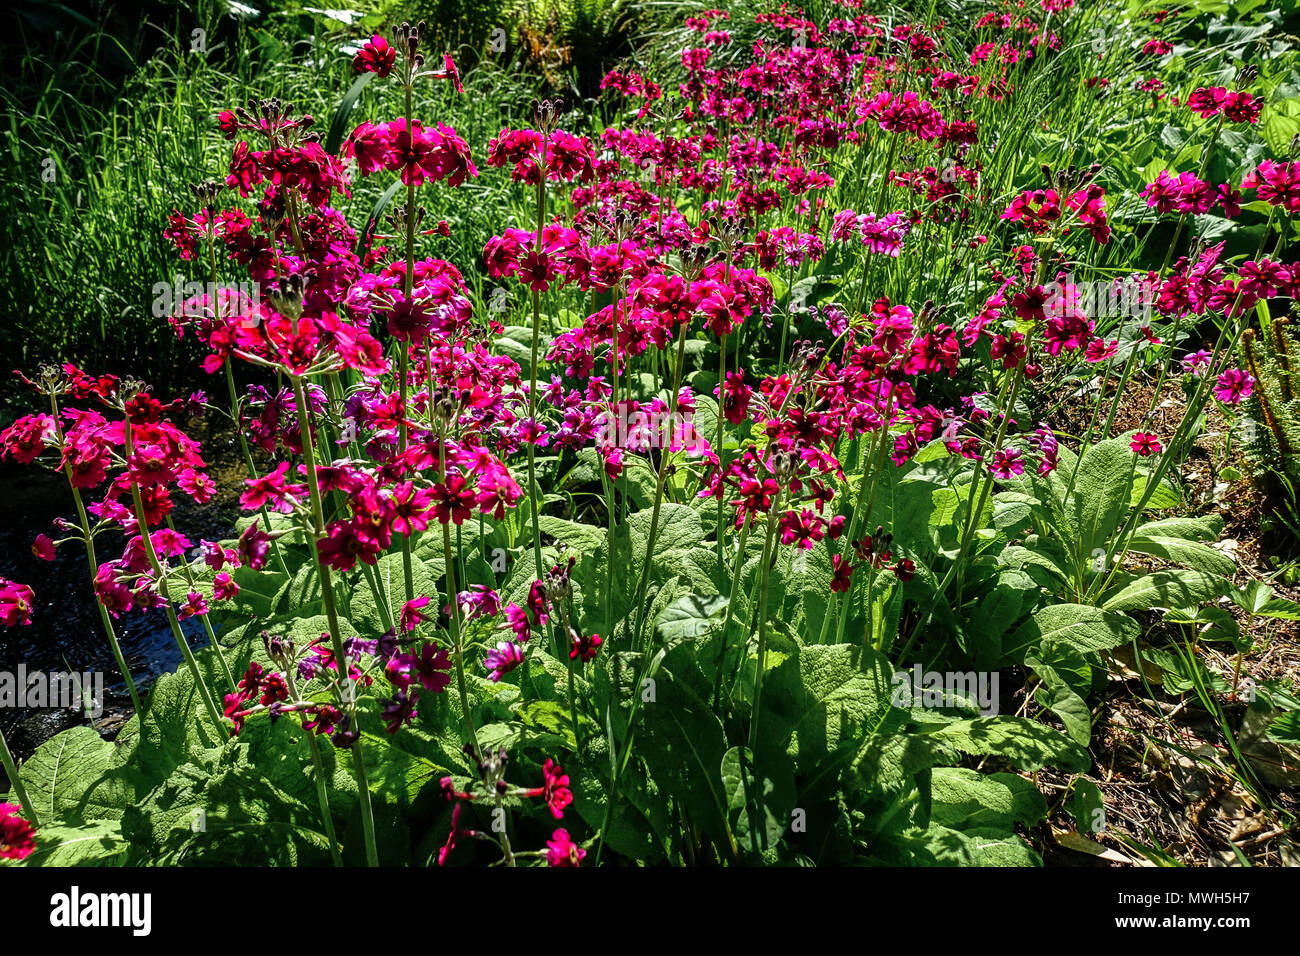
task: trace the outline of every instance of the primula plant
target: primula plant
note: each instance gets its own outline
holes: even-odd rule
[[[549,94],[513,106],[500,130],[480,138],[456,130],[478,89],[420,22],[357,40],[352,87],[329,125],[272,96],[194,116],[225,149],[157,228],[200,290],[174,305],[168,321],[205,387],[177,397],[82,360],[23,370],[28,405],[0,434],[5,457],[66,478],[68,513],[31,544],[44,561],[81,561],[132,717],[108,736],[83,723],[54,737],[21,762],[0,737],[10,795],[0,789],[0,859],[31,864],[232,864],[477,866],[1041,864],[1044,846],[1097,846],[1096,708],[1111,679],[1191,695],[1229,729],[1218,762],[1281,834],[1294,822],[1228,726],[1261,713],[1282,766],[1294,773],[1295,675],[1251,674],[1252,622],[1300,619],[1300,607],[1242,568],[1193,481],[1210,432],[1283,405],[1294,383],[1261,389],[1250,344],[1300,289],[1290,250],[1300,198],[1294,68],[1206,44],[1204,15],[1061,1],[971,6],[962,19],[883,14],[845,0],[795,7],[692,10],[606,76],[594,100]],[[120,632],[132,615],[162,611],[181,665],[146,686],[132,675]],[[187,531],[176,507],[236,496],[242,517],[217,541]],[[16,630],[44,612],[40,580],[0,581],[0,622]],[[195,436],[230,432],[238,459],[221,469]],[[495,202],[491,230],[470,232],[466,207]],[[472,247],[458,262],[432,252]]]

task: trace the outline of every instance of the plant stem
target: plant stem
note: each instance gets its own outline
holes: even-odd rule
[[[776,526],[776,516],[780,494],[773,498],[767,517],[766,536],[762,561],[762,582],[760,587],[758,656],[754,682],[753,701],[749,732],[749,748],[752,754],[757,752],[759,722],[767,639],[767,620],[768,586],[772,562],[771,558]]]
[[[330,845],[331,857],[334,867],[341,867],[343,863],[329,802],[323,760],[319,743],[313,730],[303,726],[303,731],[307,738],[313,766],[313,775],[325,833]],[[292,668],[285,668],[285,678],[292,699],[296,701],[300,698]],[[300,720],[305,722],[306,716],[302,713]]]
[[[446,571],[453,647],[458,687],[468,740],[472,744],[476,758],[481,756],[478,743],[477,734],[469,702],[465,677],[462,630],[460,624],[460,611],[451,544],[449,524],[443,523],[442,528]]]
[[[371,801],[362,747],[362,742],[355,696],[348,677],[348,658],[342,641],[329,567],[320,560],[317,541],[326,531],[308,407],[301,376],[291,375],[298,411],[302,450],[307,468],[313,527],[308,536],[314,560],[321,578],[321,587],[335,660],[338,668],[341,702],[357,726],[357,738],[351,747],[354,774],[358,787],[360,812],[368,866],[379,866]]]
[[[670,447],[661,449],[661,460],[657,478],[655,495],[645,557],[637,589],[634,613],[633,646],[639,649],[641,644],[640,635],[644,609],[643,605],[653,558],[664,487],[668,470]],[[689,323],[683,322],[679,329],[676,368],[672,390],[669,396],[669,407],[674,409],[682,377],[685,357],[685,343]]]
[[[245,434],[240,426],[239,403],[230,360],[228,356],[223,363],[224,374],[231,406],[231,414],[250,479],[257,479],[258,475]],[[291,578],[281,552],[278,540],[272,540],[271,545],[273,554],[279,569],[286,578]],[[259,509],[264,528],[269,533],[273,530],[267,509],[264,505]]]
[[[0,760],[3,764],[7,776],[29,822],[36,827],[40,827],[40,821],[31,803],[15,762],[9,749],[2,730],[0,730]]]
[[[142,715],[143,709],[138,690],[124,657],[111,618],[106,608],[96,594],[95,602],[100,614],[116,664],[126,684],[135,712]],[[70,462],[64,464],[64,471],[68,480],[78,514],[89,566],[92,585],[98,573],[98,563],[95,551],[91,526],[80,490],[72,481],[73,472]],[[64,442],[64,434],[60,424],[56,397],[51,394],[51,404],[57,439],[61,447]]]
[[[191,672],[209,716],[218,730],[225,736],[226,727],[220,712],[216,705],[195,657],[180,626],[164,571],[152,543],[139,484],[131,480],[130,485],[137,523],[137,530],[160,594],[165,603],[165,610],[173,636]],[[130,420],[128,416],[123,419],[124,440],[126,456],[129,460],[133,452],[133,438]]]
[[[211,647],[217,656],[232,694],[237,690],[237,685],[219,644],[208,614],[198,615],[201,619]],[[191,591],[195,591],[195,580],[188,563],[179,565]],[[174,533],[176,529],[172,519],[169,514],[165,519],[167,525]]]

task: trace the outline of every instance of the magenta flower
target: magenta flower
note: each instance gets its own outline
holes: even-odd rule
[[[224,571],[216,574],[213,580],[213,595],[215,600],[232,600],[239,592],[239,586],[233,580],[229,573]]]
[[[391,74],[396,61],[396,51],[383,36],[376,34],[364,44],[353,59],[353,67],[356,72],[372,72],[382,79]]]
[[[551,839],[547,844],[547,859],[549,867],[578,867],[587,852],[571,840],[566,829],[557,829],[553,834]]]
[[[524,658],[522,651],[518,644],[508,641],[498,642],[496,649],[488,651],[485,657],[484,666],[488,672],[488,677],[495,682],[499,682],[501,678],[515,669],[523,662]]]
[[[34,591],[28,586],[0,577],[0,622],[9,628],[18,625],[30,625],[32,621],[31,613],[34,601]]]
[[[1217,399],[1225,404],[1234,406],[1252,395],[1254,380],[1250,374],[1240,369],[1233,368],[1224,371],[1218,376],[1214,390],[1214,394]]]
[[[1134,434],[1131,443],[1131,449],[1140,456],[1147,457],[1161,452],[1162,447],[1155,434],[1139,432]]]
[[[573,635],[569,655],[570,659],[580,659],[584,662],[588,662],[596,656],[603,640],[598,634],[594,633],[588,636]]]
[[[997,452],[991,466],[992,473],[997,477],[1005,480],[1015,476],[1023,475],[1025,469],[1021,454],[1017,449],[1002,449]]]
[[[412,632],[423,619],[419,611],[428,605],[430,600],[427,596],[421,595],[405,603],[400,611],[400,627],[403,632]]]
[[[35,837],[36,831],[30,823],[18,815],[22,812],[19,806],[0,802],[0,859],[19,861],[29,857],[36,847]],[[556,835],[564,833],[561,829]]]
[[[47,561],[53,561],[55,558],[55,545],[51,538],[47,535],[43,534],[39,534],[33,541],[31,548],[33,555],[42,560]]]

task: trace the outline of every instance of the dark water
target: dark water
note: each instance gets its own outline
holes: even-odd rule
[[[29,585],[36,594],[31,626],[0,627],[0,670],[14,672],[23,663],[29,674],[36,671],[103,672],[106,695],[104,711],[94,724],[106,736],[116,731],[131,715],[131,703],[107,639],[95,601],[84,546],[76,541],[59,546],[55,562],[41,561],[30,552],[31,541],[40,533],[62,538],[51,522],[58,516],[76,522],[75,506],[65,478],[36,464],[26,466],[0,461],[0,576]],[[218,432],[193,423],[187,431],[201,443],[205,460],[220,489],[214,500],[200,507],[175,493],[173,519],[179,531],[197,544],[200,538],[215,540],[231,537],[238,512],[237,493],[243,470],[235,438],[228,425]],[[182,658],[162,609],[143,613],[132,610],[114,621],[123,654],[142,693],[158,675],[176,669]],[[22,760],[51,735],[88,719],[65,709],[0,709],[0,726],[16,758]],[[119,557],[125,540],[121,533],[111,532],[96,537],[97,558],[101,562]],[[207,643],[201,621],[192,619],[181,624],[193,648]],[[99,496],[94,489],[85,495],[88,504]],[[0,795],[8,788],[0,768]]]

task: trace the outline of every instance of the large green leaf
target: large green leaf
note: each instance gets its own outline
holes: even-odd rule
[[[1114,534],[1129,505],[1135,457],[1128,437],[1117,437],[1095,444],[1086,451],[1079,466],[1074,488],[1066,514],[1068,527],[1074,540],[1079,543],[1078,553],[1089,555],[1097,548],[1105,545]]]
[[[800,772],[813,778],[827,777],[839,761],[849,759],[874,736],[892,734],[903,727],[907,712],[893,706],[893,669],[887,658],[873,650],[856,645],[813,645],[801,649],[798,660],[804,695],[801,708],[794,725],[791,744]]]
[[[104,867],[125,865],[128,853],[128,845],[121,833],[118,821],[101,820],[77,826],[58,824],[41,826],[36,835],[36,849],[20,865],[30,867]]]
[[[1069,772],[1083,772],[1091,764],[1086,750],[1058,731],[1030,719],[1005,715],[950,722],[934,729],[929,736],[941,744],[967,754],[998,757],[1007,761],[1014,769],[1025,772],[1039,770],[1048,764]]]
[[[1104,650],[1131,642],[1140,630],[1136,622],[1127,616],[1087,605],[1065,603],[1049,605],[1036,612],[1004,641],[1004,655],[1013,660],[1027,651],[1039,648],[1045,641],[1058,641],[1084,653]]]
[[[728,603],[728,599],[720,595],[702,596],[698,594],[689,594],[672,602],[658,615],[657,628],[660,639],[666,643],[683,639],[691,639],[703,636],[712,625],[719,623]]]
[[[654,700],[643,704],[640,718],[642,726],[637,738],[637,751],[644,760],[659,787],[687,808],[693,821],[734,852],[734,841],[727,823],[728,796],[721,777],[722,759],[727,749],[723,727],[706,702],[682,680],[675,678],[667,669],[660,669],[655,688]]]
[[[1005,773],[982,774],[970,768],[940,767],[933,771],[931,781],[933,807],[932,818],[936,824],[963,830],[984,827],[1010,831],[1017,824],[1032,827],[1041,822],[1047,815],[1047,802],[1033,782],[1015,774]]]
[[[1109,611],[1128,611],[1158,608],[1190,608],[1224,595],[1229,585],[1221,575],[1198,570],[1180,569],[1160,571],[1135,576],[1127,575],[1117,577],[1117,583],[1102,596],[1101,607]]]
[[[94,728],[82,725],[63,731],[44,743],[21,765],[20,774],[35,811],[44,822],[58,820],[68,823],[120,819],[124,807],[135,801],[135,788],[115,746],[101,738]],[[11,797],[9,802],[16,803],[16,797]]]
[[[913,865],[934,866],[1041,866],[1042,860],[1020,837],[997,830],[977,829],[966,831],[939,826],[934,827],[908,835],[904,841]]]
[[[789,827],[796,797],[793,768],[787,757],[779,763],[770,760],[759,775],[755,770],[752,753],[746,748],[732,747],[724,755],[721,768],[721,777],[728,799],[728,819],[739,846],[749,852],[760,852],[775,847]]]

